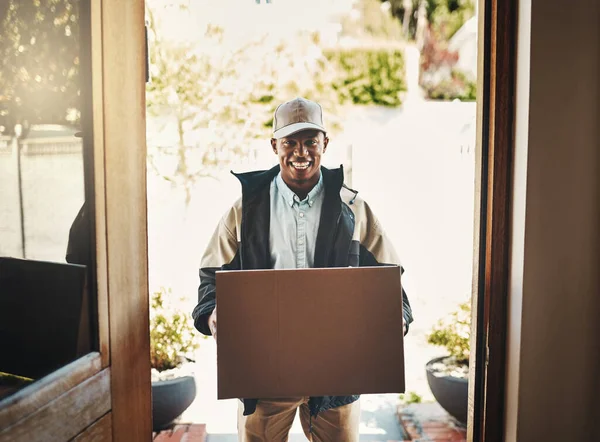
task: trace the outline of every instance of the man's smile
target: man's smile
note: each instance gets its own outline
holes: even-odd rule
[[[311,166],[312,162],[308,161],[293,161],[289,163],[291,164],[291,165],[295,170],[302,171],[306,170]]]

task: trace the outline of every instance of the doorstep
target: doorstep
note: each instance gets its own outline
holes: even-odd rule
[[[414,442],[466,442],[466,427],[459,423],[453,418],[437,403],[420,403],[399,407],[398,412],[399,421],[405,432],[408,436],[408,440]]]
[[[203,424],[178,424],[171,428],[157,433],[153,433],[153,442],[205,442],[206,438],[206,426]]]

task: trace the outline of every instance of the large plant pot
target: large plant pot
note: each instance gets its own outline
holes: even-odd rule
[[[153,431],[159,431],[165,429],[189,407],[195,398],[196,394],[196,388],[195,379],[191,376],[184,376],[177,378],[168,380],[152,382],[152,403]]]
[[[461,423],[465,425],[467,421],[468,399],[468,381],[467,379],[450,376],[444,376],[437,373],[432,369],[433,364],[442,362],[447,357],[440,357],[429,361],[426,365],[427,380],[430,388],[437,402],[451,415]]]

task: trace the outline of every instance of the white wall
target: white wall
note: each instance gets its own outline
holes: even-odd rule
[[[509,311],[507,411],[505,425],[506,441],[600,441],[600,247],[600,32],[600,5],[594,0],[537,0],[521,0],[519,7],[519,41],[518,48],[516,145],[512,205],[511,271]]]

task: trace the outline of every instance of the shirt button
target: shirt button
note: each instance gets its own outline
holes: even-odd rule
[[[298,242],[298,244],[302,245],[304,242],[301,238]]]
[[[301,211],[299,215],[302,219],[304,217],[304,213],[302,212]]]

